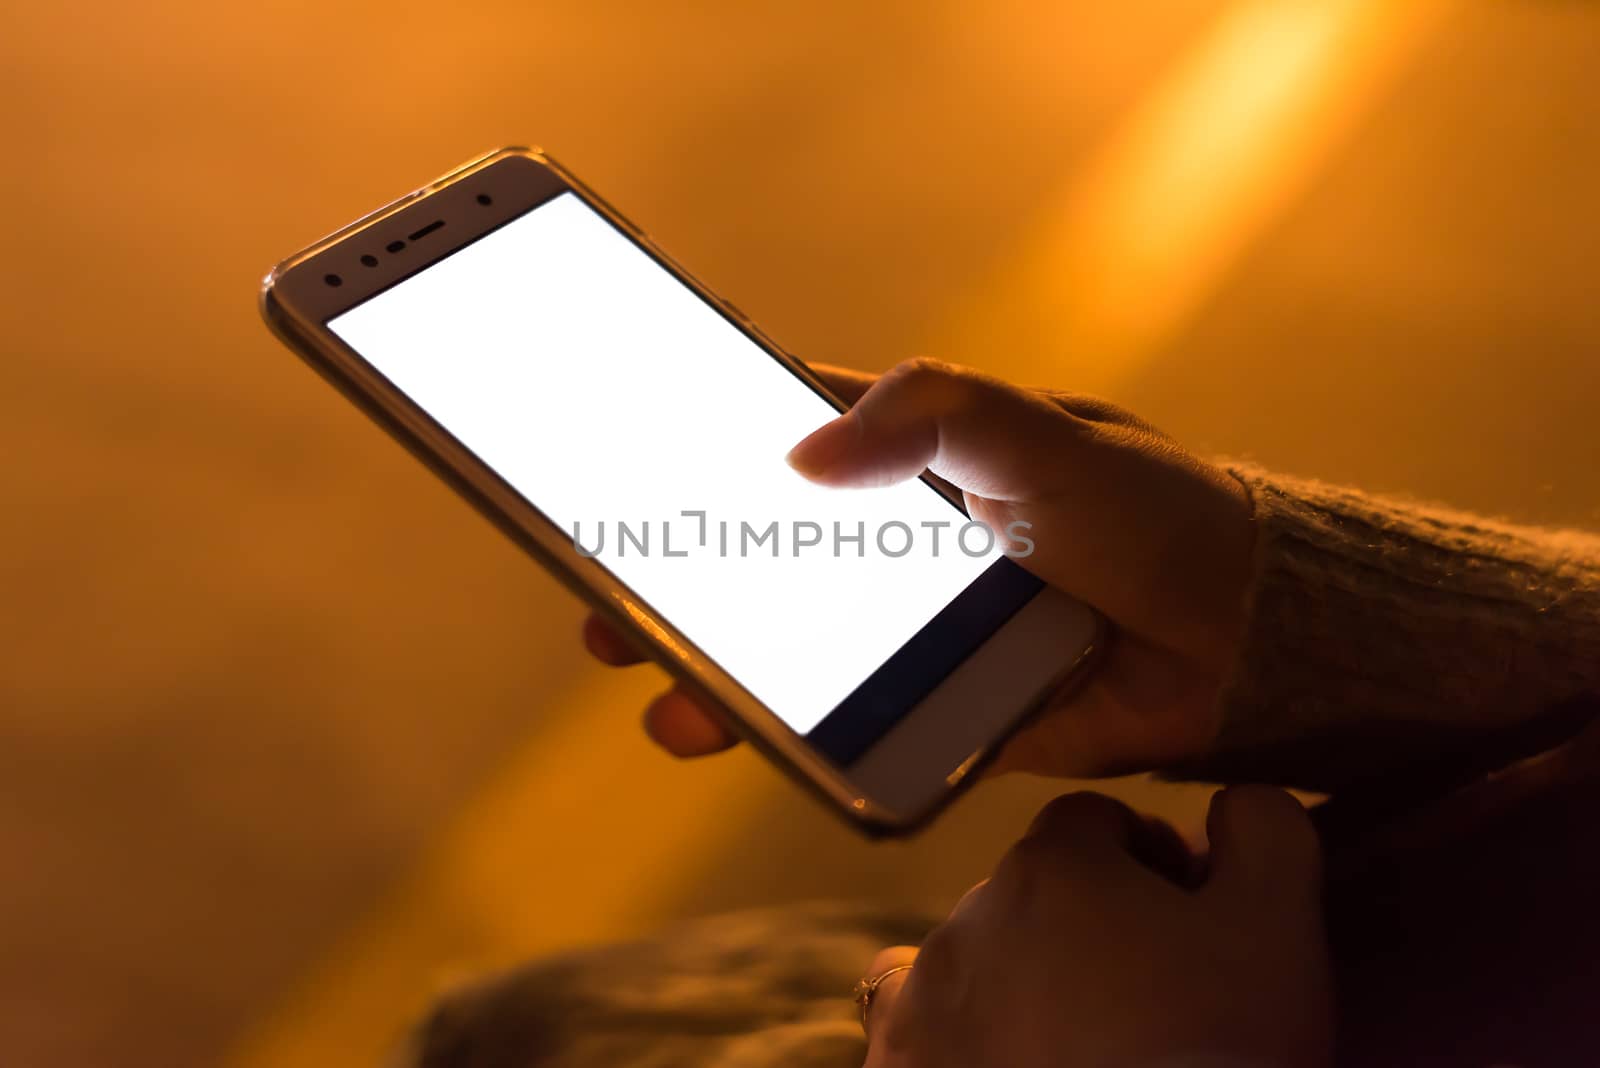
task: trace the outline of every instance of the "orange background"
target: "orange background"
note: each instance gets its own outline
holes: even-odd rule
[[[746,753],[685,767],[654,753],[635,728],[636,708],[661,681],[647,670],[607,675],[576,654],[577,604],[271,340],[252,306],[259,278],[275,259],[479,152],[503,143],[542,143],[800,356],[878,369],[923,351],[1026,380],[1107,393],[1199,449],[1540,522],[1600,525],[1595,190],[1600,188],[1600,10],[1589,4],[1428,0],[1196,0],[959,4],[208,4],[34,4],[12,13],[0,50],[7,158],[0,317],[7,348],[0,399],[0,797],[0,1064],[297,1066],[373,1062],[439,985],[475,969],[725,906],[852,893],[940,908],[976,878],[1054,786],[1017,780],[987,786],[914,844],[861,844]],[[1181,819],[1194,810],[1196,792],[1126,781],[1124,795]]]

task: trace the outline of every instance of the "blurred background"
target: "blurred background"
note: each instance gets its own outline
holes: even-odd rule
[[[0,596],[0,1064],[267,1068],[376,1062],[433,994],[454,979],[554,948],[645,933],[679,916],[798,898],[855,895],[938,908],[950,905],[1059,786],[1019,780],[988,784],[913,843],[867,846],[746,752],[685,766],[654,752],[636,728],[637,709],[663,681],[649,668],[606,674],[578,653],[579,606],[269,337],[253,307],[259,278],[276,259],[482,151],[506,143],[542,143],[800,356],[874,369],[927,352],[1019,379],[1109,394],[1197,448],[1535,522],[1600,526],[1600,303],[1593,294],[1600,257],[1600,5],[1564,0],[1168,0],[879,4],[212,3],[17,6],[0,41],[7,255],[0,259]],[[1115,787],[1141,805],[1187,820],[1204,794],[1132,780]]]

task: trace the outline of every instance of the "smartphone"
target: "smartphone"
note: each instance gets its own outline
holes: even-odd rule
[[[579,180],[538,149],[506,148],[473,161],[283,261],[266,276],[260,306],[272,331],[527,551],[627,634],[748,741],[868,834],[907,833],[936,814],[1027,717],[1085,673],[1102,634],[1097,614],[1034,577],[1013,559],[1022,550],[966,517],[959,502],[926,478],[880,489],[838,490],[809,484],[784,463],[789,448],[844,407],[807,368],[689,274]]]

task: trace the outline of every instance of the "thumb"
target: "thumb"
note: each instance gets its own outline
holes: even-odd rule
[[[1317,834],[1301,803],[1282,789],[1264,786],[1243,786],[1224,789],[1213,796],[1207,819],[1207,833],[1210,844],[1210,869],[1205,892],[1227,895],[1255,909],[1278,901],[1295,908],[1321,894],[1321,847]]]
[[[920,358],[900,365],[879,379],[850,410],[805,438],[788,455],[790,465],[815,482],[838,486],[882,486],[914,478],[927,469],[969,493],[998,501],[1026,501],[1056,491],[1065,468],[1063,450],[1075,446],[1087,424],[1044,397],[970,370]]]

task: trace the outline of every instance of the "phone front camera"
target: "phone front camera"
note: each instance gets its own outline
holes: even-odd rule
[[[479,204],[484,206],[488,206],[492,205],[493,201],[492,197],[484,192],[477,195],[476,199]]]
[[[337,287],[342,285],[342,278],[337,274],[326,274],[324,279],[327,285],[331,287]]]

